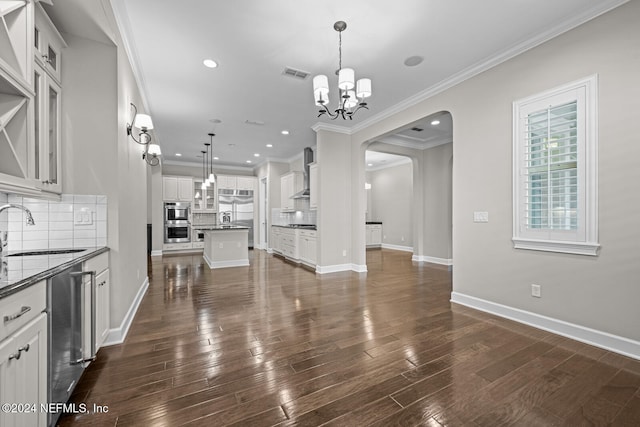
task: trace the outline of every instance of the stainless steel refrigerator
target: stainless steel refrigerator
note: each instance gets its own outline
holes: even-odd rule
[[[249,248],[253,248],[254,243],[253,236],[254,208],[253,209],[254,199],[252,190],[219,189],[218,194],[218,214],[219,222],[223,225],[231,225],[244,226],[249,228],[248,241]]]

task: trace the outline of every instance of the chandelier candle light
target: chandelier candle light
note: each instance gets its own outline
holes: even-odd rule
[[[313,78],[313,87],[315,104],[320,107],[318,117],[326,114],[333,120],[339,117],[352,119],[355,112],[362,108],[368,109],[365,99],[371,96],[372,92],[371,87],[371,80],[366,77],[355,82],[355,71],[351,68],[342,68],[342,32],[346,29],[347,25],[344,21],[338,21],[334,24],[334,28],[339,34],[339,65],[336,74],[338,77],[338,84],[340,99],[337,107],[333,113],[327,108],[329,101],[329,90],[328,79],[326,75],[318,75]]]

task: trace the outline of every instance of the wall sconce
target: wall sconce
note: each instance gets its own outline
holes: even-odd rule
[[[155,144],[149,144],[146,151],[142,155],[142,157],[149,165],[154,166],[158,165],[160,162],[161,150],[159,145]]]
[[[137,107],[131,102],[131,106],[133,110],[133,115],[131,123],[127,123],[126,132],[127,130],[127,135],[131,137],[135,142],[142,145],[148,145],[151,141],[151,136],[148,132],[148,130],[153,129],[153,124],[150,116],[145,114],[137,114]],[[133,127],[140,129],[140,133],[138,134],[138,138],[137,140],[133,134]]]

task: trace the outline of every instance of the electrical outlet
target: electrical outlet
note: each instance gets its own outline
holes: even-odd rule
[[[347,256],[347,252],[345,248],[342,253],[343,257],[346,257]]]
[[[405,240],[404,236],[402,236],[401,239],[402,242],[406,241]]]
[[[536,284],[531,284],[531,295],[534,297],[541,298],[541,286]]]
[[[489,220],[489,216],[488,212],[474,212],[474,222],[488,222]]]

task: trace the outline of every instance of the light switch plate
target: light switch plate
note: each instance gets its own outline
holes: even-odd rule
[[[480,212],[476,211],[475,213],[474,211],[474,222],[488,222],[489,220],[488,212]]]

